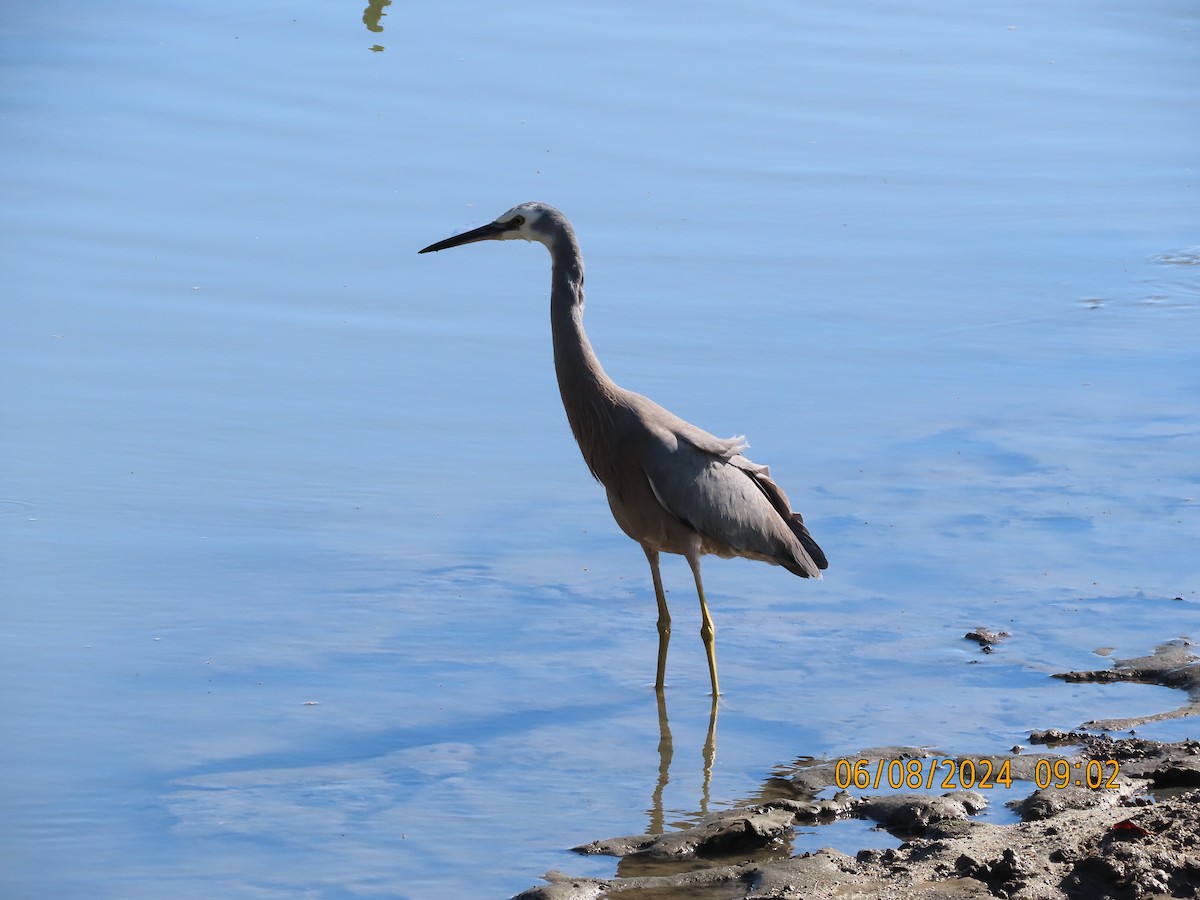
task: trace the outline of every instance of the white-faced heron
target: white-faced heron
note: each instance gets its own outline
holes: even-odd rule
[[[604,485],[612,512],[621,530],[641,545],[649,561],[658,608],[658,650],[656,690],[663,690],[671,621],[658,568],[660,551],[684,555],[692,570],[701,606],[701,635],[706,650],[714,700],[719,694],[713,627],[701,581],[700,559],[703,554],[759,560],[784,567],[797,576],[819,578],[828,561],[781,489],[770,479],[767,467],[753,463],[741,454],[747,443],[742,438],[720,439],[685,421],[645,397],[619,387],[603,370],[583,329],[584,265],[572,226],[560,211],[544,203],[530,202],[516,206],[491,223],[423,248],[422,254],[478,241],[519,239],[540,242],[549,250],[552,261],[551,312],[554,360],[561,396],[571,428],[592,475]]]

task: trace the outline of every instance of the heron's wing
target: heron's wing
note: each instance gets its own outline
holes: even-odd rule
[[[756,464],[740,454],[729,461],[730,465],[740,468],[748,473],[799,541],[817,567],[822,570],[828,568],[828,562],[822,550],[813,538],[805,525],[801,514],[793,510],[783,489],[770,478],[768,466]]]
[[[770,479],[767,467],[753,463],[739,453],[746,443],[739,439],[722,440],[671,415],[672,422],[661,418],[652,422],[637,455],[656,498],[665,509],[694,529],[715,552],[766,559],[807,577],[817,577],[825,559],[798,515],[792,512],[785,493]]]

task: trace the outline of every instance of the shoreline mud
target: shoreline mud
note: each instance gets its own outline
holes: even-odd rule
[[[773,778],[771,798],[708,815],[688,829],[599,840],[573,849],[582,854],[604,854],[620,859],[617,878],[581,878],[550,871],[545,884],[520,893],[517,900],[590,900],[615,896],[659,900],[796,900],[1002,898],[1010,900],[1126,900],[1200,896],[1200,739],[1169,743],[1104,733],[1200,713],[1200,665],[1185,638],[1160,645],[1151,656],[1116,661],[1110,670],[1057,674],[1065,681],[1127,681],[1168,686],[1185,692],[1188,701],[1178,709],[1133,719],[1097,720],[1069,730],[1050,729],[1030,734],[1030,744],[1038,748],[951,758],[922,747],[869,748],[847,759],[819,761],[794,769],[789,784]],[[797,826],[815,826],[847,818],[867,819],[904,842],[894,849],[863,849],[853,856],[828,848],[793,856],[788,852]],[[984,775],[1030,786],[1028,794],[1008,804],[1020,821],[999,825],[976,818],[989,804],[988,790],[972,789]],[[882,776],[903,778],[906,771],[921,789],[950,785],[955,790],[915,790],[910,793],[874,793]],[[999,637],[979,628],[970,639]],[[947,776],[930,776],[940,764]]]

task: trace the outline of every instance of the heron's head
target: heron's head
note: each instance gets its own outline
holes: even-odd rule
[[[422,249],[419,253],[434,252],[470,243],[487,240],[507,240],[520,239],[539,242],[548,246],[558,232],[570,228],[560,211],[544,203],[534,201],[520,204],[507,211],[489,224],[443,240]]]

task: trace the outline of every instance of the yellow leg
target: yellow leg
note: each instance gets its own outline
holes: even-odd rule
[[[671,630],[671,618],[668,610],[659,567],[659,551],[643,546],[644,551],[650,565],[658,609],[657,627],[659,638],[656,681],[655,685],[656,691],[661,692],[664,688],[666,662]]]
[[[718,677],[715,656],[715,629],[707,606],[701,578],[699,552],[694,550],[686,555],[693,573],[700,603],[702,623],[701,628],[701,637],[706,650],[714,700],[719,696]]]

